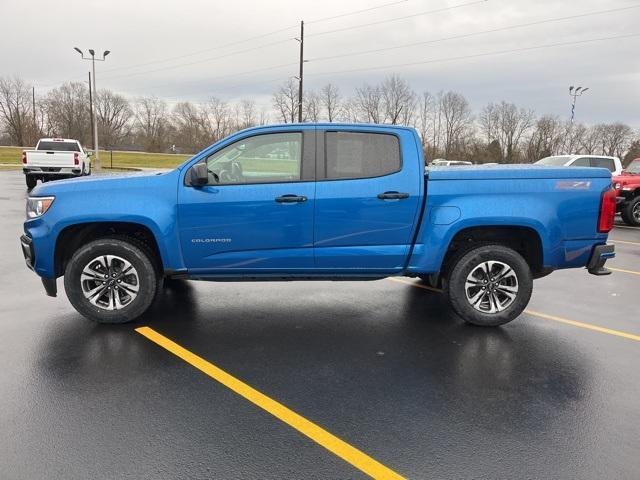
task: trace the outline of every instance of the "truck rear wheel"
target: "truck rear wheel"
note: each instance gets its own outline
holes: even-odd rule
[[[30,191],[31,190],[37,185],[37,178],[34,177],[29,175],[26,175],[25,177],[27,189]]]
[[[106,238],[91,242],[75,252],[65,268],[64,284],[68,299],[76,310],[84,316],[99,323],[123,323],[133,320],[143,314],[152,303],[159,288],[159,276],[146,249],[134,241],[130,242],[121,238]]]
[[[521,314],[530,300],[533,284],[532,275],[529,266],[522,256],[512,249],[501,245],[483,245],[463,252],[452,261],[450,273],[445,284],[445,291],[454,310],[466,322],[481,326],[496,326],[508,323]]]
[[[621,213],[621,217],[624,222],[628,225],[633,226],[640,226],[640,194],[625,204],[622,208]]]

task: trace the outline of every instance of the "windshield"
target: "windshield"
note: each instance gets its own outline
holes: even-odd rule
[[[640,159],[635,159],[637,160],[632,161],[629,165],[625,170],[625,173],[632,174],[640,174]]]
[[[75,142],[51,141],[39,141],[37,148],[38,151],[68,151],[79,152],[80,150],[78,144]]]
[[[546,157],[542,159],[534,163],[540,165],[553,166],[563,166],[569,161],[571,157],[566,155],[564,156],[554,156]]]

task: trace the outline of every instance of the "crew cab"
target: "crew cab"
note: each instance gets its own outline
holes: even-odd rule
[[[551,156],[538,160],[535,164],[547,166],[559,166],[582,167],[588,167],[605,168],[609,170],[612,175],[620,175],[623,169],[621,161],[618,157],[594,155],[559,155],[555,156]]]
[[[435,286],[441,286],[454,310],[466,321],[478,325],[501,325],[517,317],[528,303],[534,280],[558,269],[586,267],[595,276],[610,273],[603,264],[614,255],[614,245],[607,245],[607,235],[613,225],[616,197],[608,169],[522,166],[425,167],[420,140],[414,129],[402,126],[306,123],[257,127],[241,131],[210,146],[172,171],[166,173],[54,182],[36,187],[27,201],[27,217],[21,243],[26,262],[41,278],[47,294],[56,296],[58,277],[64,276],[64,288],[71,303],[82,315],[99,322],[124,322],[137,318],[149,308],[166,278],[219,281],[340,280],[374,280],[392,276],[419,277]]]
[[[618,196],[617,212],[621,214],[621,218],[627,225],[634,226],[640,226],[640,157],[633,160],[621,174],[613,178],[614,186]]]
[[[59,138],[42,138],[38,142],[34,150],[22,151],[23,172],[25,176],[27,188],[31,190],[36,186],[38,178],[44,182],[50,180],[82,176],[91,174],[91,162],[90,153],[84,150],[79,141],[73,139]]]

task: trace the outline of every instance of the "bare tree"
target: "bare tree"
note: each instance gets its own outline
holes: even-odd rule
[[[131,132],[131,121],[133,117],[133,112],[130,107],[128,100],[123,96],[106,89],[98,90],[94,103],[98,126],[98,130],[105,148],[112,148],[126,136]]]
[[[420,136],[423,150],[427,158],[432,159],[433,148],[429,149],[429,136],[432,125],[432,120],[434,113],[434,99],[432,94],[428,91],[424,91],[419,98],[418,107],[417,123],[416,126]],[[433,144],[432,147],[436,147]]]
[[[600,141],[601,145],[601,154],[611,156],[623,157],[625,151],[629,146],[633,132],[629,126],[619,122],[611,124],[602,124],[598,126],[601,133]]]
[[[46,100],[47,104],[47,116],[49,123],[50,131],[55,135],[64,137],[77,139],[84,143],[88,143],[91,135],[88,88],[84,83],[78,82],[70,82],[48,92]]]
[[[155,97],[143,97],[136,100],[134,112],[135,126],[142,141],[146,151],[153,152],[163,151],[166,145],[167,125],[167,107],[166,102]]]
[[[534,113],[532,110],[518,109],[515,104],[509,103],[503,101],[498,104],[491,103],[484,107],[479,118],[479,123],[486,139],[488,144],[493,141],[497,141],[500,147],[501,155],[500,161],[508,163],[513,163],[518,160],[519,144],[524,134],[533,126],[534,120]]]
[[[273,95],[273,104],[282,119],[283,123],[293,123],[296,121],[298,114],[298,82],[294,81],[294,79],[289,79],[288,81],[281,85]]]
[[[241,122],[238,129],[247,128],[251,127],[256,125],[256,121],[255,112],[256,106],[255,101],[251,100],[243,100],[240,102],[241,112]]]
[[[216,142],[230,133],[233,129],[228,104],[216,97],[212,97],[206,104],[202,106],[203,110],[202,114],[206,120],[206,129],[212,142]]]
[[[458,93],[449,91],[442,96],[440,102],[444,127],[444,152],[446,159],[453,153],[459,153],[462,149],[464,144],[468,138],[472,128],[473,118],[468,102],[464,96]]]
[[[416,101],[415,94],[407,82],[396,75],[392,75],[383,81],[379,88],[382,96],[382,104],[385,120],[392,124],[400,124],[398,123],[410,124],[413,116]]]
[[[328,121],[333,122],[337,120],[341,113],[341,98],[338,87],[330,83],[328,83],[320,89],[320,104],[324,109]]]
[[[357,88],[355,97],[353,101],[359,118],[366,122],[379,124],[384,122],[384,114],[382,98],[382,94],[379,86],[371,86],[366,84],[361,87]]]
[[[304,117],[305,121],[318,122],[321,116],[321,103],[319,95],[314,91],[310,91],[305,93],[304,98]]]
[[[34,129],[34,113],[31,104],[31,93],[30,88],[23,80],[18,77],[8,78],[2,77],[0,80],[0,121],[7,133],[11,142],[15,145],[22,146],[26,145],[27,141],[32,139],[30,134]]]
[[[173,109],[172,115],[175,131],[175,143],[187,151],[191,151],[200,149],[206,146],[211,142],[206,127],[206,119],[201,108],[190,102],[182,102],[175,105]]]
[[[561,153],[560,148],[562,144],[562,125],[557,117],[547,115],[538,119],[529,140],[526,151],[526,158],[528,162],[534,162],[544,157],[556,154]]]

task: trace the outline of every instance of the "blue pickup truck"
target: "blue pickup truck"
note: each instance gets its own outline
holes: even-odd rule
[[[456,314],[469,323],[487,326],[501,325],[517,317],[529,303],[533,281],[556,269],[586,267],[595,276],[610,273],[603,265],[615,252],[606,242],[614,219],[616,196],[608,169],[531,166],[451,167],[426,169],[419,137],[414,129],[400,126],[348,124],[290,124],[246,129],[216,143],[170,172],[106,178],[90,178],[53,182],[35,188],[27,201],[27,218],[21,243],[27,265],[39,275],[49,296],[57,295],[57,277],[64,276],[64,288],[72,305],[84,316],[102,323],[128,322],[143,314],[162,290],[165,278],[222,281],[241,280],[373,280],[391,276],[419,277],[433,286],[442,288]]]

